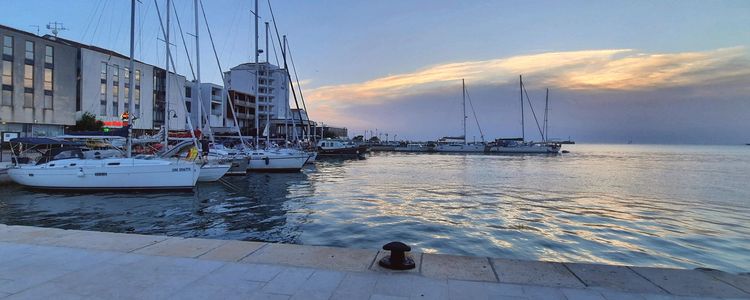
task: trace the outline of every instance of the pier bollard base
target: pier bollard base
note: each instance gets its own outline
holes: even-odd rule
[[[392,262],[390,255],[384,257],[379,261],[379,265],[385,268],[395,270],[407,270],[414,269],[416,265],[412,257],[407,256],[402,259],[404,260],[398,260],[394,259]]]

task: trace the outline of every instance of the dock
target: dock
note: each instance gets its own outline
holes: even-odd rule
[[[75,299],[86,298],[109,299],[427,299],[750,299],[750,275],[740,275],[711,270],[694,270],[517,260],[511,259],[433,254],[412,252],[417,268],[407,271],[394,271],[381,268],[376,262],[388,252],[377,249],[358,249],[207,239],[71,230],[0,224],[0,297],[11,299]]]

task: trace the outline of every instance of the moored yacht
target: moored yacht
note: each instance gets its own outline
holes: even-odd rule
[[[158,158],[153,156],[131,157],[85,158],[84,149],[72,147],[63,147],[47,151],[35,162],[26,161],[17,159],[18,163],[8,170],[9,177],[16,183],[34,188],[51,189],[86,190],[177,189],[193,189],[200,173],[200,168],[194,162],[197,151],[191,151],[188,147],[175,152],[178,158],[174,161]]]
[[[317,147],[317,151],[319,156],[328,156],[351,157],[364,157],[368,149],[366,145],[358,145],[350,141],[346,141],[330,139],[326,139],[318,142]]]

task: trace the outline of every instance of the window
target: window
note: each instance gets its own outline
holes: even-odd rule
[[[113,66],[113,85],[119,85],[119,66],[115,64]]]
[[[188,98],[192,98],[192,88],[188,86],[186,86],[185,89],[185,97]]]
[[[112,104],[113,104],[112,109],[112,116],[118,117],[119,99],[119,86],[117,85],[113,85],[112,90],[112,95],[113,99]]]
[[[50,95],[46,94],[44,96],[44,109],[53,109],[53,95],[49,94]]]
[[[101,73],[100,78],[102,83],[106,83],[107,81],[107,64],[106,62],[102,62],[101,65]]]
[[[50,64],[51,66],[54,62],[54,48],[51,46],[47,45],[45,48],[45,64]]]
[[[29,64],[33,64],[34,62],[34,42],[32,41],[26,41],[25,48],[25,55],[26,63]]]
[[[2,61],[2,85],[6,85],[11,86],[13,85],[12,78],[12,74],[13,70],[12,67],[12,62],[8,61]]]
[[[12,60],[13,52],[13,37],[11,36],[4,36],[3,39],[3,50],[2,55],[3,53],[3,59],[10,60]]]
[[[45,67],[44,72],[44,88],[45,92],[48,91],[52,92],[53,88],[53,70]]]
[[[107,84],[105,83],[101,83],[100,88],[100,115],[102,116],[106,116],[107,114]],[[104,69],[106,72],[106,68]],[[106,63],[105,66],[106,67]]]
[[[33,92],[25,91],[24,94],[24,107],[27,108],[32,108],[34,107],[33,102],[34,101]]]
[[[130,85],[130,71],[128,67],[124,68],[124,72],[125,84],[126,87]]]
[[[141,93],[140,88],[136,88],[135,93],[135,112],[136,116],[139,116],[140,114],[140,103]]]
[[[135,73],[135,83],[136,87],[139,86],[140,86],[141,80],[141,75],[140,70],[136,70]]]
[[[8,90],[6,90],[6,87],[8,86],[3,86],[1,97],[2,97],[2,105],[8,106],[12,106],[13,104],[13,98],[12,100],[13,93],[12,89]]]
[[[24,65],[24,88],[31,89],[33,93],[33,87],[34,89],[33,82],[34,75],[33,73],[34,69],[33,65]]]
[[[192,103],[191,101],[187,101],[185,102],[187,113],[191,113],[191,109]]]

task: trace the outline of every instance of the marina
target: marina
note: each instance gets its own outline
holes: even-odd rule
[[[38,0],[4,2],[0,37],[0,299],[472,299],[561,300],[750,299],[750,157],[747,126],[750,55],[747,32],[741,30],[750,2],[727,0],[672,3],[452,1],[350,2],[328,5],[306,1],[238,0],[206,1],[141,0],[76,3]]]

